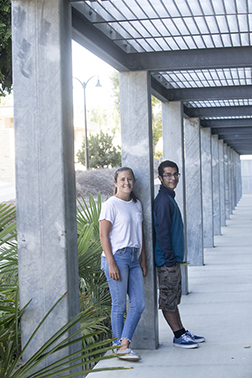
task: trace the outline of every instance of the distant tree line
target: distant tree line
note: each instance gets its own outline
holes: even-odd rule
[[[99,134],[89,136],[88,141],[88,146],[89,168],[99,168],[116,167],[121,165],[121,150],[119,146],[115,147],[113,144],[113,136],[106,134],[101,130]],[[86,165],[85,156],[85,150],[86,146],[84,137],[81,149],[77,153],[78,162],[85,166]]]
[[[0,96],[4,96],[10,93],[12,88],[12,40],[11,35],[12,37],[11,30],[11,0],[1,0],[0,3]]]

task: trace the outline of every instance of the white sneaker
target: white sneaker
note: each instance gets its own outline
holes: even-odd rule
[[[127,350],[120,351],[116,350],[115,355],[120,359],[130,361],[134,361],[136,362],[140,360],[142,358],[134,352],[134,351],[129,348],[125,349]]]

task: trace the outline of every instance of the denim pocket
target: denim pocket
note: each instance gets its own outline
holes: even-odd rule
[[[107,260],[105,256],[101,256],[101,271],[102,269],[105,273],[105,265]]]
[[[127,249],[128,248],[123,248],[118,250],[117,250],[114,255],[120,256],[126,253]]]

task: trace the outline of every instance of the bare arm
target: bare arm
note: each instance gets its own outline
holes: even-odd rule
[[[142,229],[142,249],[140,257],[141,255],[141,263],[140,263],[144,278],[147,274],[147,264],[146,257],[145,246],[145,242],[143,228]]]
[[[105,220],[101,220],[100,223],[100,238],[103,250],[107,259],[109,266],[109,274],[112,279],[119,281],[120,279],[120,273],[113,256],[111,245],[109,237],[109,233],[111,232],[112,225],[110,221]]]

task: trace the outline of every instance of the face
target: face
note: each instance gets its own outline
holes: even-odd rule
[[[174,174],[177,173],[177,169],[176,168],[168,167],[164,167],[163,172],[163,178],[160,176],[158,176],[162,184],[167,188],[173,191],[176,187],[179,179],[174,177]],[[166,176],[171,175],[172,175],[170,178]]]
[[[118,173],[117,180],[115,183],[115,185],[117,188],[117,196],[120,197],[125,197],[129,196],[133,189],[134,185],[134,178],[131,172],[131,171],[126,170]]]

